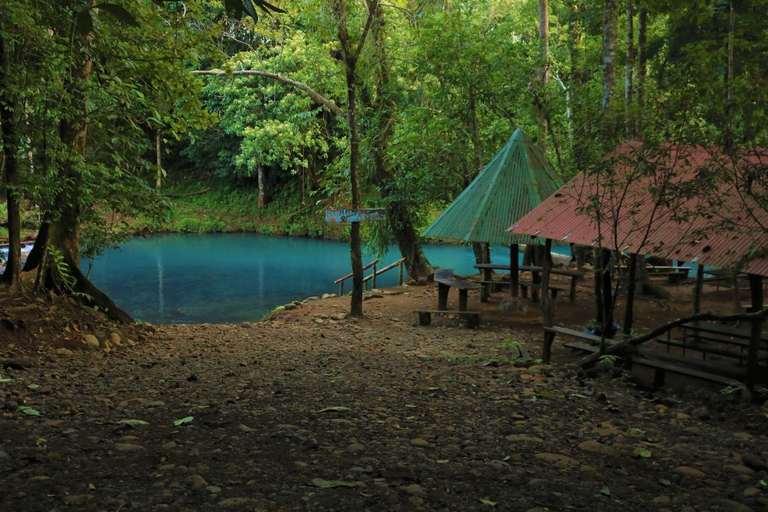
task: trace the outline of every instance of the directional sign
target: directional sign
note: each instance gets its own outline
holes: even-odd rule
[[[325,220],[329,223],[341,223],[358,222],[376,220],[386,220],[385,209],[360,209],[356,210],[350,209],[342,209],[338,210],[325,210]]]

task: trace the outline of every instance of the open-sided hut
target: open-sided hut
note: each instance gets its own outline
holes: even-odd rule
[[[709,266],[738,269],[749,274],[753,311],[763,310],[763,278],[768,276],[768,161],[768,152],[763,150],[727,155],[720,151],[697,147],[669,145],[661,148],[645,148],[638,144],[627,144],[607,158],[613,163],[607,172],[587,172],[580,174],[526,215],[509,226],[508,233],[605,248],[622,252],[655,256]],[[755,320],[749,350],[749,368],[748,383],[754,383],[761,332],[760,322]]]
[[[511,248],[510,260],[512,280],[512,293],[516,294],[516,283],[518,256],[518,244],[529,237],[506,231],[507,227],[517,221],[561,187],[562,181],[541,150],[518,128],[506,144],[480,172],[464,191],[460,194],[421,235],[426,237],[474,242],[509,244]]]

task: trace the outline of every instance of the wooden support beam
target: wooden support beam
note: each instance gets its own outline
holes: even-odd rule
[[[696,280],[694,290],[694,298],[693,313],[696,314],[700,313],[701,307],[701,302],[703,287],[704,265],[698,263],[696,275]]]
[[[758,381],[758,359],[759,349],[762,333],[762,328],[763,322],[760,317],[751,321],[750,342],[748,352],[748,361],[746,385],[748,389],[752,390]],[[754,313],[762,310],[764,306],[763,277],[759,275],[749,274],[749,280],[751,300],[750,312]]]
[[[542,268],[541,295],[541,305],[543,316],[543,326],[544,324],[542,358],[545,363],[549,363],[551,356],[551,348],[554,336],[545,328],[552,328],[554,310],[553,305],[553,301],[549,293],[550,278],[552,265],[551,254],[551,239],[546,239],[545,241],[543,257],[541,263]]]
[[[511,244],[510,249],[510,295],[515,298],[519,297],[519,248],[518,244]]]

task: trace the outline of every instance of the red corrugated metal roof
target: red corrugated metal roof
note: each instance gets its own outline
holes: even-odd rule
[[[645,254],[717,267],[740,267],[747,272],[768,277],[768,203],[759,204],[758,194],[768,198],[764,185],[768,179],[768,150],[754,150],[731,159],[718,152],[698,147],[668,145],[662,156],[637,144],[626,144],[606,160],[613,172],[582,173],[509,228],[510,232],[585,245],[597,245],[630,253]]]

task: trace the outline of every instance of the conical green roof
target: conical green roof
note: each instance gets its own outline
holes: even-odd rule
[[[509,243],[531,243],[531,236],[505,232],[507,228],[516,222],[544,200],[555,193],[562,185],[562,181],[545,156],[521,130],[517,129],[504,147],[499,151],[470,184],[421,235],[425,237],[460,240],[472,242]]]

